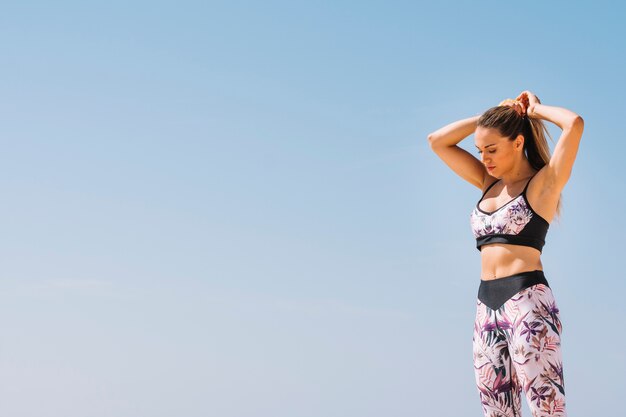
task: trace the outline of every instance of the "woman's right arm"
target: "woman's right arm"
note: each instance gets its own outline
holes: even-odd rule
[[[428,135],[428,141],[431,149],[456,173],[462,178],[482,190],[485,182],[485,179],[488,174],[485,167],[481,161],[468,152],[456,145],[462,140],[473,133],[477,126],[477,121],[480,116],[474,116],[472,117],[460,120],[447,125]]]

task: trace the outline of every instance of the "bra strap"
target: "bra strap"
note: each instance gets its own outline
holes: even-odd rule
[[[536,173],[532,175],[530,179],[528,180],[526,185],[523,191],[523,194],[526,195],[526,192],[528,187],[530,183],[534,177],[538,172],[538,170]]]
[[[499,179],[498,179],[492,183],[484,192],[482,196],[483,198],[489,190],[498,182],[501,180]],[[482,201],[482,198],[481,199]]]

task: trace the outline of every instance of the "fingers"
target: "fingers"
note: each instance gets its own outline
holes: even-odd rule
[[[540,100],[539,99],[536,95],[531,92],[527,90],[526,90],[522,92],[518,98],[524,96],[526,97],[526,103],[528,103],[527,106],[531,103],[536,103],[541,104]]]
[[[523,98],[520,94],[516,100],[508,98],[500,102],[498,106],[507,106],[511,107],[521,116],[525,115],[527,107],[529,106],[528,99],[525,95]]]
[[[523,103],[524,103],[525,107],[526,105],[527,107],[530,100],[529,93],[528,91],[524,91],[518,96],[518,100]]]

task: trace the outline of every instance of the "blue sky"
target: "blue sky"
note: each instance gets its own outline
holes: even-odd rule
[[[625,318],[622,215],[626,208],[621,119],[625,100],[624,8],[620,3],[410,2],[58,2],[4,3],[0,15],[0,112],[1,267],[0,272],[0,414],[15,417],[185,416],[260,417],[481,416],[473,375],[471,338],[481,263],[469,225],[469,214],[481,192],[455,175],[428,147],[426,136],[447,123],[476,114],[525,89],[535,92],[544,104],[566,107],[585,118],[585,130],[571,178],[563,193],[563,217],[551,225],[541,260],[561,310],[564,370],[569,415],[612,415],[622,404],[625,335],[617,330]],[[460,144],[475,154],[472,135]],[[549,124],[555,146],[561,131]]]

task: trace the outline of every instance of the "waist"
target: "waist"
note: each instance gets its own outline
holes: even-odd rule
[[[515,274],[524,271],[543,270],[540,253],[535,249],[527,247],[512,245],[497,244],[485,246],[481,252],[481,279],[494,279]]]
[[[505,276],[488,279],[480,279],[481,283],[489,283],[494,281],[507,282],[517,280],[546,280],[545,276],[544,271],[539,269],[534,270],[517,272],[517,273]]]
[[[548,287],[550,287],[546,278],[542,270],[535,270],[531,271],[525,271],[499,278],[487,280],[481,280],[478,292],[478,299],[494,310],[499,308],[509,299],[514,295],[523,290],[537,284],[543,284]]]
[[[530,286],[541,283],[549,286],[543,270],[534,270],[532,271],[525,271],[499,278],[486,280],[480,280],[479,293],[480,294],[490,293],[499,290],[503,288],[512,289],[519,291]]]

